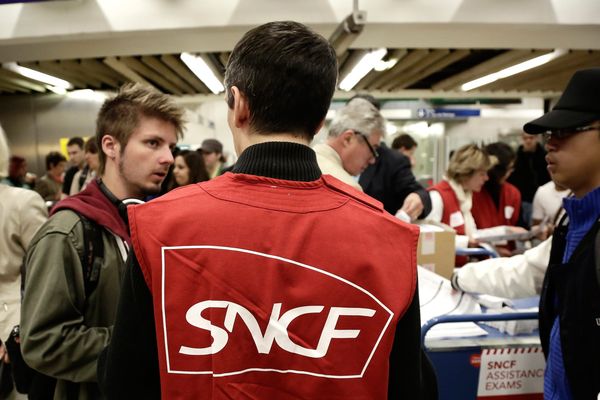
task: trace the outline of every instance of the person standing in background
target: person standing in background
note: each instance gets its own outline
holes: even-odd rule
[[[517,154],[513,172],[507,181],[515,186],[521,194],[521,225],[526,228],[531,227],[531,218],[533,198],[536,191],[539,187],[550,180],[550,176],[547,170],[547,164],[545,158],[546,153],[543,147],[539,142],[539,136],[526,133],[521,134],[522,143],[517,150]]]
[[[170,186],[170,190],[178,187],[209,180],[209,177],[205,167],[202,155],[195,151],[183,150],[176,155],[175,159]]]
[[[99,151],[99,178],[90,182],[85,190],[58,203],[52,211],[52,215],[32,239],[25,259],[26,275],[21,317],[21,347],[23,358],[28,365],[42,374],[30,390],[42,390],[48,398],[61,399],[88,400],[101,398],[97,384],[96,369],[98,355],[110,340],[127,256],[131,243],[127,217],[127,204],[133,202],[139,203],[149,195],[158,193],[173,160],[171,152],[183,130],[183,110],[167,95],[140,84],[127,84],[120,89],[116,96],[106,100],[101,107],[96,122],[96,141]]]
[[[204,163],[210,179],[212,179],[222,174],[224,168],[225,158],[223,154],[223,146],[221,142],[216,139],[207,139],[203,141],[201,146],[199,150],[204,158]]]
[[[46,165],[46,174],[41,177],[37,182],[34,190],[39,193],[45,201],[52,202],[56,202],[67,196],[62,192],[63,176],[65,169],[66,159],[60,152],[51,152],[47,154],[45,161]]]
[[[455,151],[451,157],[444,179],[428,189],[430,193],[432,205],[432,211],[425,219],[437,222],[441,222],[449,226],[456,231],[455,246],[459,248],[473,247],[479,244],[472,238],[477,229],[472,213],[472,204],[473,193],[481,190],[488,179],[487,171],[494,165],[494,161],[485,150],[474,144],[468,144]],[[467,262],[467,258],[462,256],[456,256],[456,266],[462,266]]]
[[[478,229],[489,228],[499,226],[516,226],[521,206],[521,196],[517,188],[506,181],[513,171],[515,156],[514,150],[507,143],[496,142],[485,146],[486,152],[497,161],[488,172],[489,179],[485,182],[481,191],[473,193],[472,215]],[[510,256],[515,247],[515,242],[510,242],[506,245],[496,246],[497,251],[503,256]]]
[[[547,362],[544,380],[544,398],[553,400],[596,399],[600,391],[600,279],[598,274],[600,251],[600,103],[597,98],[600,91],[600,67],[577,71],[572,77],[555,107],[543,116],[524,125],[525,132],[532,134],[545,134],[548,168],[553,181],[573,191],[573,196],[562,200],[568,217],[563,219],[554,230],[549,265],[545,275],[540,298],[539,315],[539,329],[541,342]]]
[[[370,164],[374,163],[378,156],[377,149],[384,134],[385,122],[378,109],[365,99],[358,98],[352,100],[336,112],[335,116],[330,125],[326,143],[320,143],[313,146],[321,172],[333,176],[341,181],[357,190],[362,192],[362,188],[358,182],[357,178]]]
[[[65,172],[63,182],[62,192],[66,195],[71,194],[73,178],[74,178],[75,174],[83,169],[85,165],[84,148],[84,140],[80,137],[72,137],[67,144],[67,151],[69,158],[70,168]]]
[[[19,187],[27,189],[32,189],[35,185],[34,186],[36,176],[32,174],[28,179],[27,167],[27,163],[26,159],[20,156],[12,155],[9,160],[8,172],[8,176],[0,180],[0,183],[15,187]]]
[[[562,204],[562,200],[569,195],[570,190],[561,186],[552,180],[539,187],[534,196],[533,202],[532,221],[532,225],[537,225],[544,222],[550,226],[552,230],[559,220],[561,215]]]
[[[99,166],[99,154],[98,147],[96,143],[95,136],[87,140],[84,146],[84,154],[85,166],[74,175],[69,195],[74,195],[84,190],[91,181],[93,181],[98,174]]]
[[[411,165],[411,169],[414,169],[416,162],[415,153],[417,149],[418,145],[416,141],[408,134],[401,134],[394,139],[391,146],[393,150],[395,150],[404,155],[410,160]]]
[[[428,215],[431,210],[431,202],[429,194],[421,184],[417,182],[413,173],[411,160],[403,154],[388,148],[383,141],[378,148],[378,156],[374,162],[366,168],[359,178],[359,183],[366,194],[382,202],[385,210],[403,220],[409,222]],[[380,111],[381,105],[372,95],[359,94],[350,99],[361,98],[367,100]]]
[[[34,235],[47,219],[47,211],[43,199],[35,191],[14,187],[0,183],[0,303],[3,307],[0,307],[0,361],[10,362],[4,346],[14,326],[19,324],[21,305],[21,268],[26,250]],[[8,160],[9,150],[2,127],[0,125],[0,179],[8,176]],[[20,398],[15,391],[8,396],[8,400]]]

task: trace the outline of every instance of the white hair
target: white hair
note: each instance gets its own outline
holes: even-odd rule
[[[336,137],[347,130],[356,130],[368,136],[376,132],[385,135],[385,121],[378,109],[367,100],[360,98],[355,98],[338,111],[336,113],[329,128],[328,137]]]
[[[0,178],[4,178],[8,176],[9,152],[7,141],[3,130],[0,124]]]

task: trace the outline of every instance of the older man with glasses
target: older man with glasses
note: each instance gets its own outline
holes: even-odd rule
[[[560,222],[554,232],[549,265],[544,280],[540,301],[540,336],[547,362],[544,384],[544,399],[595,399],[600,392],[600,299],[600,105],[598,97],[600,92],[600,67],[576,72],[553,110],[524,126],[525,133],[534,134],[544,134],[547,139],[546,145],[548,170],[554,182],[573,191],[573,196],[562,200],[568,216]]]
[[[377,150],[385,132],[385,121],[375,106],[363,99],[354,99],[337,112],[329,128],[327,143],[318,144],[313,147],[317,155],[317,162],[323,174],[329,174],[360,191],[362,191],[357,178],[370,164],[374,163],[378,156]]]

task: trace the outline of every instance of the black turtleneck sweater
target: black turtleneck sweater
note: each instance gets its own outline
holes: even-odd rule
[[[152,295],[146,283],[134,252],[131,251],[128,266],[122,285],[117,313],[117,322],[114,327],[110,344],[100,356],[98,363],[98,380],[103,394],[109,399],[127,399],[131,398],[160,399],[160,378]],[[414,326],[420,324],[418,293],[415,292],[414,299],[408,310],[398,323],[390,361],[390,369],[389,398],[408,398],[412,399],[427,398],[437,398],[437,386],[431,366],[425,357],[421,360],[420,338],[415,336]],[[268,142],[248,147],[240,156],[232,171],[233,172],[286,180],[305,181],[313,181],[319,179],[321,175],[314,152],[309,146],[288,142]],[[126,356],[121,352],[126,348]],[[118,366],[117,371],[111,366]]]

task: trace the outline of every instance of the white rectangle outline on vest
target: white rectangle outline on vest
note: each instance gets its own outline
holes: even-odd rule
[[[223,377],[251,372],[264,372],[291,373],[308,375],[326,378],[341,379],[362,378],[377,348],[393,318],[393,312],[371,293],[358,285],[332,273],[312,266],[281,257],[267,254],[245,249],[230,247],[203,245],[191,245],[189,246],[179,246],[161,247],[162,266],[161,287],[161,298],[162,318],[167,369],[167,373],[174,374],[192,374],[211,375],[214,377]],[[250,368],[242,370],[223,373],[215,373],[212,371],[184,371],[171,369],[169,353],[169,346],[166,325],[165,300],[165,252],[168,251],[185,250],[183,249],[210,249],[246,253],[277,260],[314,271],[328,276],[351,286],[369,296],[385,310],[390,315],[378,338],[360,374],[356,375],[330,375],[298,370],[285,370],[258,368]]]

